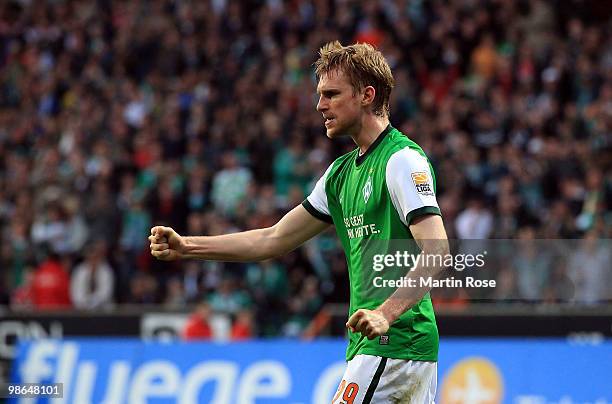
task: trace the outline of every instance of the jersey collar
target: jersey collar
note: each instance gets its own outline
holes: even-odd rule
[[[393,128],[389,123],[386,128],[383,131],[377,138],[370,146],[366,151],[365,153],[359,156],[359,154],[357,157],[355,161],[356,166],[357,166],[361,165],[368,155],[372,153],[382,141],[386,136]]]

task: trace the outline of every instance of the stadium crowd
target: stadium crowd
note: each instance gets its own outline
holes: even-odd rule
[[[597,1],[494,0],[261,1],[23,1],[3,1],[0,7],[0,303],[17,309],[72,308],[101,310],[117,304],[162,304],[172,309],[206,300],[210,309],[242,318],[267,313],[257,333],[299,335],[325,302],[347,302],[348,290],[344,258],[331,231],[285,257],[261,263],[157,262],[149,254],[147,237],[152,224],[165,224],[184,234],[219,234],[275,224],[284,212],[301,202],[334,157],[355,147],[350,141],[332,142],[324,136],[322,116],[314,109],[317,100],[312,65],[319,47],[328,40],[365,41],[376,45],[389,60],[396,79],[391,105],[391,122],[423,147],[436,170],[438,198],[449,238],[612,239],[612,23]],[[589,272],[567,263],[564,271],[541,275],[538,284],[526,281],[525,299],[544,295],[544,289],[562,285],[561,278],[594,287],[586,292],[587,303],[611,298],[612,294],[597,285],[610,285],[610,243],[593,246]],[[505,287],[521,289],[520,271]]]

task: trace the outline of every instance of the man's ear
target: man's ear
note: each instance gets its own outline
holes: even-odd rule
[[[375,98],[376,92],[376,91],[373,86],[366,86],[364,90],[363,89],[362,102],[362,106],[367,106],[373,104]]]

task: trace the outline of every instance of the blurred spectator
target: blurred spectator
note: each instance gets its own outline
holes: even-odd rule
[[[11,309],[16,310],[34,310],[34,295],[33,286],[34,276],[34,272],[33,268],[28,268],[24,270],[23,279],[22,283],[18,287],[14,289],[12,294],[10,298],[10,303]]]
[[[207,271],[202,262],[194,261],[185,262],[184,269],[183,283],[181,286],[183,297],[186,302],[192,303],[200,299],[201,299],[204,287],[204,277],[211,274],[214,271]]]
[[[158,284],[155,278],[150,275],[142,273],[137,273],[130,279],[129,290],[129,294],[126,302],[132,304],[154,304],[159,303],[158,292]]]
[[[139,259],[147,252],[145,249],[147,245],[146,240],[142,238],[142,234],[149,234],[152,223],[150,213],[145,210],[143,202],[137,198],[129,201],[127,206],[123,213],[122,233],[119,242],[121,256],[120,261],[120,279],[122,284],[127,284],[134,275],[135,271],[142,268]]]
[[[257,263],[248,264],[246,274],[248,287],[257,295],[264,299],[271,298],[280,304],[284,304],[285,298],[287,297],[288,291],[287,268],[283,267],[278,261],[272,260],[268,260]]]
[[[218,287],[209,297],[208,302],[211,308],[216,312],[231,314],[236,314],[241,310],[249,308],[251,304],[251,300],[247,292],[237,288],[237,281],[228,277],[223,279]]]
[[[84,205],[85,211],[85,219],[90,225],[90,234],[95,235],[95,237],[104,240],[110,245],[115,241],[114,239],[119,232],[120,226],[120,216],[116,196],[112,191],[108,180],[99,179],[93,183],[91,192],[85,196],[85,201]]]
[[[71,280],[70,291],[72,302],[75,308],[91,310],[107,308],[112,304],[114,292],[114,275],[113,270],[106,259],[107,249],[105,240],[97,240],[87,247],[86,254],[84,261],[75,267],[72,273]]]
[[[611,299],[610,290],[609,286],[612,279],[610,272],[610,264],[612,256],[609,246],[605,242],[601,243],[596,232],[592,231],[587,233],[580,243],[578,251],[572,254],[571,258],[568,264],[568,274],[575,287],[574,300],[581,303],[593,304],[602,301]]]
[[[460,213],[457,218],[455,223],[457,235],[460,239],[485,239],[489,237],[493,229],[493,217],[488,209],[485,208],[481,199],[472,199],[468,204],[467,209]]]
[[[318,281],[315,276],[309,276],[305,281],[302,289],[299,294],[292,296],[289,301],[289,307],[290,317],[283,330],[285,335],[294,337],[300,335],[305,329],[310,321],[317,313],[320,309],[322,304],[322,299],[318,290],[319,286]]]
[[[166,308],[173,309],[179,309],[184,307],[187,301],[185,294],[183,290],[182,284],[180,279],[175,277],[171,277],[167,283],[167,290],[165,296],[166,296],[163,303]]]
[[[14,217],[6,229],[6,233],[3,238],[8,241],[0,250],[0,256],[4,257],[5,263],[10,280],[8,284],[12,289],[20,287],[24,282],[26,266],[32,257],[32,243],[28,237],[27,230],[28,224],[22,219],[18,217]]]
[[[544,294],[544,298],[547,303],[566,303],[575,301],[574,297],[576,290],[576,286],[568,275],[568,264],[565,259],[557,259],[552,265],[552,273]],[[608,301],[612,296],[612,288],[608,288],[607,297]]]
[[[249,339],[254,336],[254,321],[252,312],[248,310],[243,310],[237,313],[235,320],[232,325],[230,339],[236,341]]]
[[[310,191],[305,188],[311,178],[307,170],[307,158],[301,138],[294,137],[288,147],[278,152],[274,160],[274,169],[275,187],[276,195],[281,199],[286,199],[292,186],[297,186],[305,192]]]
[[[246,195],[246,190],[252,178],[251,171],[244,167],[241,167],[235,154],[227,151],[223,156],[222,161],[222,169],[214,175],[212,190],[212,200],[216,209],[221,213],[225,214],[231,217],[235,215],[235,210],[238,205]]]
[[[35,269],[32,282],[32,291],[34,306],[38,309],[67,309],[71,307],[70,291],[70,277],[64,265],[59,256],[53,252],[49,252],[46,259]]]
[[[499,303],[508,303],[519,299],[519,295],[517,281],[518,274],[516,269],[512,267],[512,262],[504,262],[501,267],[496,277],[498,285],[496,287],[492,297]]]
[[[520,228],[519,235],[518,250],[512,260],[513,267],[517,274],[518,278],[517,286],[520,299],[527,301],[537,301],[543,299],[545,286],[548,281],[551,269],[551,258],[548,251],[543,251],[539,247],[536,240],[535,230],[530,227]]]
[[[66,215],[66,240],[65,253],[72,255],[79,253],[84,247],[89,235],[89,230],[84,218],[80,211],[80,202],[78,198],[73,195],[65,200],[63,204]]]
[[[45,213],[35,218],[32,224],[32,232],[31,236],[34,243],[39,246],[45,244],[50,246],[54,253],[60,254],[69,252],[68,241],[68,230],[64,210],[59,204],[55,204],[48,207]]]
[[[183,339],[190,341],[197,340],[207,340],[213,338],[212,329],[209,323],[209,321],[211,314],[211,309],[209,305],[205,303],[198,304],[186,323],[182,333]]]
[[[497,65],[497,53],[495,47],[495,43],[492,34],[488,33],[482,37],[481,43],[475,48],[472,54],[471,59],[473,67],[475,73],[483,79],[488,81],[488,80],[492,79],[496,71]]]
[[[178,231],[184,231],[185,227],[187,207],[187,203],[183,194],[183,185],[184,179],[179,175],[173,177],[169,175],[160,179],[151,197],[146,210],[150,213],[151,217],[155,217],[157,222],[174,228]]]

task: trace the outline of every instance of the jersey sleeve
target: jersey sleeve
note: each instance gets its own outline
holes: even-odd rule
[[[428,159],[415,150],[407,147],[392,155],[388,161],[386,169],[386,181],[391,200],[403,223],[408,227],[414,218],[427,214],[434,214],[441,215],[435,194],[433,176]]]
[[[333,224],[333,221],[329,209],[325,187],[326,180],[333,164],[327,168],[327,169],[321,178],[317,182],[311,194],[302,202],[302,206],[313,216],[318,219],[328,223]]]

